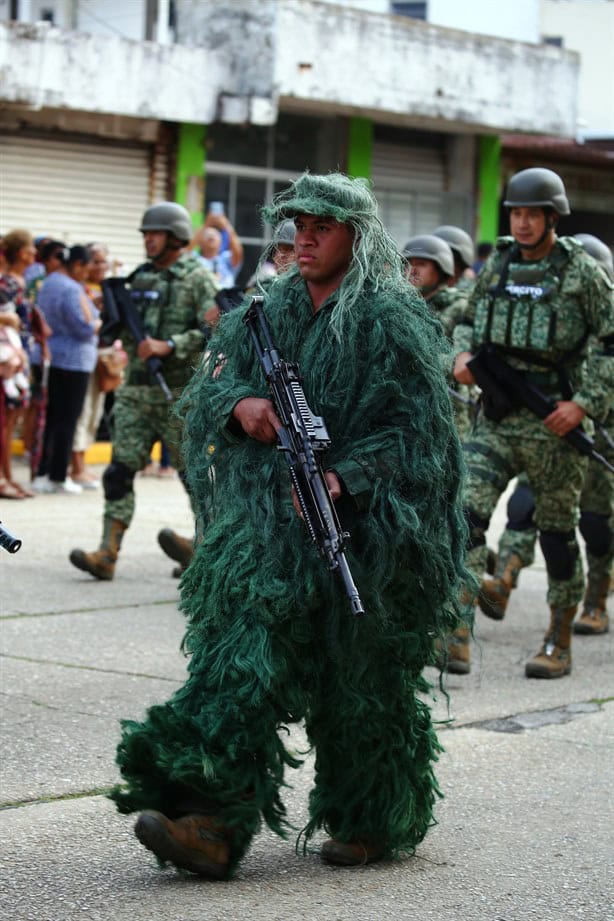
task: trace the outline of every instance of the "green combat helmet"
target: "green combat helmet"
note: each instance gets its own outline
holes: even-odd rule
[[[293,219],[287,219],[280,222],[276,227],[273,234],[273,244],[276,246],[280,244],[284,245],[293,246],[295,241],[296,228]]]
[[[459,258],[462,263],[464,268],[471,267],[475,260],[475,250],[473,241],[470,235],[464,230],[458,227],[451,225],[442,225],[433,231],[433,235],[438,237],[447,242],[451,249]]]
[[[174,235],[181,243],[188,243],[192,237],[193,231],[191,219],[186,209],[182,206],[173,202],[161,202],[147,208],[143,215],[139,230],[143,232],[150,231],[164,231]]]
[[[454,257],[450,245],[440,237],[433,234],[425,234],[414,237],[406,243],[402,253],[403,259],[420,258],[430,260],[436,264],[444,274],[450,277],[454,276]]]
[[[582,245],[585,250],[600,266],[606,274],[609,279],[614,282],[614,260],[610,248],[602,241],[593,235],[584,233],[579,233],[574,236]]]
[[[570,215],[570,209],[564,184],[559,175],[550,169],[537,167],[523,170],[513,175],[508,182],[506,198],[503,203],[506,208],[525,207],[538,207],[551,208],[560,215]]]

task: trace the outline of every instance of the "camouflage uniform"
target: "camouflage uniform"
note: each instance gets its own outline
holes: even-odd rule
[[[193,254],[183,254],[170,267],[158,270],[148,263],[138,270],[130,282],[133,300],[142,318],[145,331],[154,339],[174,341],[174,351],[163,360],[163,375],[175,398],[179,396],[201,358],[204,344],[204,313],[213,306],[218,287],[213,277]],[[147,464],[153,444],[160,439],[168,445],[172,465],[181,472],[183,465],[180,452],[181,437],[179,423],[158,384],[150,376],[144,364],[136,355],[136,342],[127,334],[124,343],[129,359],[124,385],[117,392],[114,407],[114,425],[112,463],[105,473],[105,517],[121,521],[128,528],[134,515],[135,500],[133,486],[133,476]]]
[[[607,281],[574,238],[558,238],[549,256],[537,262],[525,262],[512,253],[513,237],[500,238],[493,253],[476,282],[465,320],[456,327],[454,337],[456,352],[474,352],[482,345],[493,344],[509,364],[525,373],[526,379],[555,400],[572,400],[596,417],[603,417],[609,405],[614,375],[614,319]],[[548,569],[548,602],[552,608],[570,609],[580,601],[583,589],[582,567],[575,535],[578,518],[578,505],[588,461],[562,439],[553,435],[535,415],[523,407],[512,410],[501,422],[493,422],[481,414],[464,448],[470,476],[467,491],[467,504],[472,535],[467,563],[479,574],[484,570],[486,558],[485,532],[500,495],[512,477],[525,470],[535,497],[535,519]],[[588,356],[587,339],[593,333],[599,344]],[[509,264],[503,290],[498,287],[507,260]]]
[[[441,285],[431,294],[423,295],[429,306],[437,316],[441,322],[448,339],[452,342],[455,326],[465,318],[467,311],[467,296],[456,287]],[[452,379],[449,386],[461,399],[452,398],[455,421],[458,433],[462,440],[468,435],[473,425],[475,413],[470,401],[476,401],[476,388],[461,384]]]

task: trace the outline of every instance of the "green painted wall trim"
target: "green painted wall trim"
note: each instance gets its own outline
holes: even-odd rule
[[[478,186],[479,191],[478,238],[480,242],[494,242],[498,235],[499,215],[499,198],[501,167],[501,139],[497,136],[481,136],[479,140],[479,153]]]
[[[371,178],[372,166],[373,138],[373,123],[370,119],[358,117],[351,117],[349,127],[347,171],[350,176],[355,177]]]
[[[184,123],[179,126],[178,146],[177,155],[176,186],[175,200],[189,211],[194,228],[201,226],[204,221],[204,181],[206,162],[206,149],[205,144],[207,127],[203,125]]]

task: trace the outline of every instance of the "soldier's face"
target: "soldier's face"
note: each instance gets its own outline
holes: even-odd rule
[[[546,228],[546,216],[543,208],[523,206],[510,209],[510,231],[516,242],[522,246],[531,246],[536,244],[542,236]]]
[[[301,276],[307,281],[318,285],[340,283],[348,269],[352,258],[353,232],[348,225],[339,223],[333,218],[302,214],[295,217],[296,234],[294,247],[298,266]]]
[[[440,277],[439,272],[435,264],[432,260],[412,256],[409,260],[410,266],[409,279],[414,286],[420,290],[435,287],[440,284]]]
[[[143,234],[144,245],[147,256],[150,260],[154,260],[164,252],[167,241],[167,233],[164,231],[145,231]]]

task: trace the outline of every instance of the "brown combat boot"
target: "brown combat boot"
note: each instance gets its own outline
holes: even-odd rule
[[[517,554],[513,553],[507,559],[499,559],[493,579],[483,579],[478,596],[478,604],[483,613],[491,619],[500,620],[504,618],[512,589],[516,587],[518,576],[523,566],[523,562]]]
[[[324,861],[341,866],[360,866],[380,860],[384,855],[385,851],[384,847],[366,839],[346,843],[335,839],[329,839],[323,843],[320,854]]]
[[[103,581],[109,581],[113,579],[115,566],[124,532],[128,528],[122,521],[105,517],[102,541],[99,550],[89,553],[77,548],[72,550],[69,557],[70,562],[79,569],[92,575],[96,578]]]
[[[433,664],[439,668],[453,674],[468,674],[471,668],[470,661],[470,631],[468,626],[462,624],[444,640],[436,640],[434,653],[435,657]]]
[[[526,677],[543,678],[559,678],[571,673],[571,627],[573,619],[577,611],[577,606],[567,608],[551,608],[551,622],[544,639],[544,643],[539,653],[526,663],[525,671]]]
[[[609,618],[606,610],[607,596],[609,585],[609,575],[591,584],[590,571],[584,601],[584,608],[578,620],[574,622],[573,629],[575,634],[596,635],[605,633],[609,631]]]
[[[173,821],[159,812],[151,810],[141,813],[135,825],[135,833],[140,842],[162,861],[171,863],[176,867],[212,879],[221,879],[227,874],[230,857],[229,835],[214,817],[198,814],[188,815]]]
[[[169,528],[164,528],[158,534],[158,543],[165,554],[181,565],[173,571],[173,577],[179,577],[187,567],[193,558],[194,552],[194,545],[192,540],[182,537]]]

